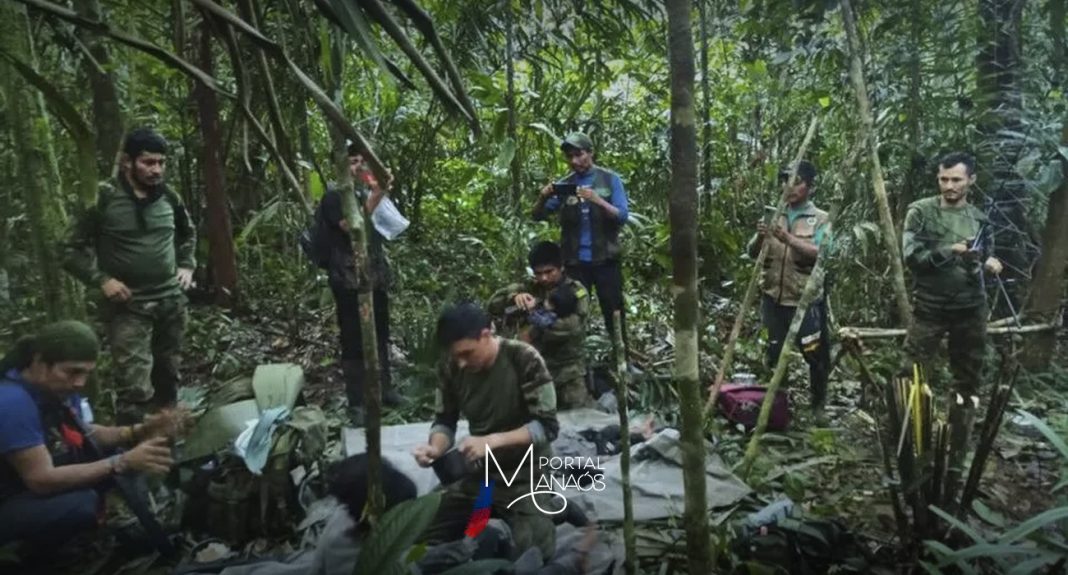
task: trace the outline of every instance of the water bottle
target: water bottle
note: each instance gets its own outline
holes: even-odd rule
[[[80,408],[81,418],[86,425],[90,425],[94,423],[94,415],[88,399],[83,397],[80,401]]]

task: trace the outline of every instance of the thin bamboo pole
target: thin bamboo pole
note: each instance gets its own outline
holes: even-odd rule
[[[614,314],[613,340],[615,344],[616,374],[617,384],[616,389],[620,431],[620,461],[621,485],[623,497],[624,517],[623,523],[625,556],[625,571],[627,575],[634,575],[638,573],[636,565],[636,548],[633,509],[633,499],[630,478],[630,443],[628,403],[628,372],[623,342],[620,312],[616,310]]]

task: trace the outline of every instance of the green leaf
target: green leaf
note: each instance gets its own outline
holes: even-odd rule
[[[831,104],[831,98],[828,96],[823,96],[825,97],[820,97],[818,101],[821,107],[826,109],[827,107],[828,109]]]
[[[345,32],[352,36],[365,55],[371,59],[374,63],[387,72],[393,73],[387,66],[386,62],[377,45],[373,34],[363,13],[355,2],[347,0],[330,0],[329,3]]]
[[[446,571],[441,575],[483,575],[512,567],[512,563],[508,561],[499,559],[486,559],[463,564]]]
[[[1004,533],[998,540],[999,543],[1005,544],[1014,542],[1027,536],[1034,531],[1042,528],[1049,524],[1057,522],[1068,518],[1068,506],[1063,506],[1046,511],[1030,518],[1014,528]]]
[[[1017,412],[1024,417],[1028,422],[1036,427],[1045,437],[1061,454],[1068,463],[1068,443],[1053,430],[1042,420],[1025,410],[1021,409]]]
[[[316,171],[310,171],[307,178],[307,182],[309,194],[313,201],[317,201],[321,199],[325,192],[325,186],[318,172]]]
[[[516,143],[512,138],[507,138],[501,143],[501,148],[495,162],[496,168],[499,173],[507,173],[507,172],[516,152]]]
[[[441,492],[435,492],[399,504],[384,514],[362,547],[354,572],[379,575],[392,572],[400,566],[399,562],[402,556],[416,541],[432,521],[438,509],[441,498]]]
[[[1039,572],[1040,568],[1048,565],[1055,561],[1055,558],[1037,558],[1021,562],[1014,566],[1006,575],[1030,575]]]
[[[952,558],[954,551],[944,544],[937,541],[924,541],[924,545],[933,552],[938,557],[939,561],[938,567],[953,563],[966,575],[978,575],[974,568],[962,561]],[[941,572],[940,570],[935,572]]]
[[[1006,527],[1006,520],[1002,515],[994,511],[981,501],[977,499],[972,502],[972,508],[976,515],[986,522],[991,524],[1000,528]]]
[[[238,246],[243,246],[261,223],[265,221],[270,221],[277,215],[281,202],[273,201],[266,206],[252,217],[245,226],[237,240]]]
[[[550,137],[554,143],[562,142],[562,138],[556,134],[553,130],[546,125],[542,123],[531,123],[527,126],[542,132]]]
[[[977,543],[987,543],[986,539],[972,527],[941,509],[934,505],[929,505],[929,509],[948,523],[967,535]]]
[[[951,560],[962,561],[983,558],[998,560],[1020,555],[1038,555],[1042,557],[1053,558],[1059,557],[1056,554],[1033,548],[1018,545],[983,544],[972,546],[953,552],[943,564],[947,564]]]

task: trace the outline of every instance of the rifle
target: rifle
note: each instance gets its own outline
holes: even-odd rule
[[[994,254],[994,243],[993,226],[988,215],[981,225],[974,239],[969,242],[969,253],[975,254],[979,261],[979,270],[980,284],[985,297],[986,292],[985,261]],[[1021,327],[1019,316],[1005,287],[1005,283],[1000,274],[996,274],[995,279],[999,293],[1004,299],[1016,326]],[[993,201],[987,211],[994,206]],[[997,304],[997,295],[993,304]]]
[[[144,529],[153,546],[163,557],[168,558],[176,556],[177,550],[154,515],[149,509],[142,490],[138,488],[135,476],[115,475],[113,478],[118,492],[123,500],[134,514]],[[96,441],[90,431],[87,425],[68,408],[63,410],[67,423],[72,424],[83,435],[88,454],[98,459],[108,457],[106,453]]]

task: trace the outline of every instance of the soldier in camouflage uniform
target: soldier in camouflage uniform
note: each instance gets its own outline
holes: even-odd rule
[[[592,400],[586,385],[585,332],[589,306],[589,293],[582,284],[564,274],[562,252],[556,243],[545,241],[535,245],[528,254],[528,261],[535,277],[524,282],[510,285],[493,294],[488,306],[490,313],[501,320],[504,335],[518,337],[533,344],[543,357],[553,379],[556,392],[558,409],[572,409],[592,405]],[[561,286],[571,289],[577,300],[576,313],[558,319],[532,340],[527,314],[546,302],[551,291]]]
[[[163,180],[166,166],[167,142],[150,129],[136,129],[126,136],[121,162],[122,172],[114,183],[101,185],[96,204],[78,218],[65,243],[64,268],[89,287],[101,290],[106,299],[101,308],[112,353],[118,406],[117,419],[124,423],[138,422],[149,411],[174,404],[180,382],[179,359],[186,320],[186,299],[183,291],[192,286],[196,235],[179,195],[168,188]]]
[[[449,359],[440,369],[434,421],[427,444],[416,447],[413,454],[419,466],[429,466],[454,446],[457,423],[461,414],[469,421],[470,435],[461,440],[457,448],[473,467],[485,462],[490,449],[500,469],[491,464],[487,475],[494,484],[491,516],[504,520],[510,527],[519,553],[531,547],[538,547],[546,560],[553,556],[555,533],[551,518],[539,511],[530,497],[520,499],[508,507],[516,498],[532,492],[541,473],[538,458],[551,456],[551,442],[557,437],[556,397],[551,378],[541,357],[533,347],[521,341],[504,339],[494,335],[488,315],[476,304],[464,303],[445,310],[437,321],[437,342],[448,351]],[[486,475],[485,469],[480,469],[446,488],[437,516],[425,535],[428,542],[435,543],[461,538]],[[531,445],[533,449],[533,460],[523,461]]]
[[[987,228],[987,217],[968,201],[968,192],[975,179],[975,161],[969,154],[953,153],[941,159],[938,172],[939,196],[921,199],[910,205],[905,219],[902,252],[913,279],[914,318],[906,340],[910,359],[924,368],[928,377],[936,373],[930,368],[943,336],[948,335],[949,360],[954,382],[953,390],[965,399],[977,394],[980,386],[982,365],[985,357],[987,309],[982,272],[999,275],[1003,267],[1000,261],[986,253],[990,247],[983,230]]]

